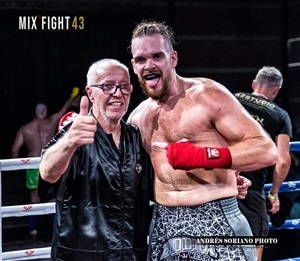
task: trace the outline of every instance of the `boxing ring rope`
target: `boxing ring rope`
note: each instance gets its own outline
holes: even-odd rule
[[[50,247],[39,248],[33,249],[29,249],[14,251],[6,252],[2,252],[2,218],[15,217],[27,216],[36,215],[44,215],[48,214],[55,213],[55,203],[44,203],[28,205],[2,206],[2,171],[11,171],[23,169],[38,169],[40,162],[40,157],[34,157],[30,158],[24,158],[10,159],[0,160],[0,176],[1,180],[0,193],[0,204],[1,208],[0,229],[1,233],[0,238],[0,260],[26,260],[42,258],[50,258]]]
[[[1,209],[0,224],[0,229],[1,233],[0,238],[0,260],[24,260],[44,258],[50,258],[50,247],[39,248],[33,249],[29,249],[6,252],[2,252],[2,218],[15,217],[27,216],[34,215],[44,215],[48,214],[55,213],[55,203],[44,203],[28,205],[2,206],[2,171],[11,171],[23,169],[35,169],[39,168],[40,157],[35,157],[31,158],[24,158],[8,159],[0,160],[0,177],[1,181],[0,190],[0,205]],[[299,191],[300,189],[300,181],[290,181],[288,182],[284,182],[280,188],[279,192],[282,193],[286,192]],[[269,223],[270,229],[300,229],[300,219],[295,219],[291,220],[286,220],[284,224],[279,228],[273,227],[271,223]],[[300,141],[298,142],[290,142],[290,151],[300,151]],[[279,261],[300,261],[300,257],[299,257],[282,260],[276,260]],[[271,184],[265,184],[264,189],[266,193],[270,190]]]

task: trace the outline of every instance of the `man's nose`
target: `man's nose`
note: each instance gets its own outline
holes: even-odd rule
[[[117,87],[114,93],[112,94],[115,96],[122,96],[123,94],[120,87]]]
[[[155,65],[152,59],[148,59],[147,61],[144,69],[147,70],[151,70],[155,69]]]

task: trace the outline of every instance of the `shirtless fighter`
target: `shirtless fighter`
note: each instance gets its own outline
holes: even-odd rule
[[[25,146],[27,151],[27,157],[39,157],[43,148],[50,140],[54,136],[56,129],[59,120],[66,111],[72,106],[77,106],[79,103],[79,88],[75,86],[72,90],[71,95],[58,112],[48,116],[48,109],[46,105],[42,103],[38,103],[35,108],[35,115],[33,120],[21,126],[17,131],[15,139],[11,148],[11,156],[14,158],[20,157],[19,153],[22,147]],[[39,169],[26,169],[26,186],[30,192],[30,202],[33,204],[39,203],[41,201],[37,195],[37,190],[39,173]],[[29,229],[30,235],[35,236],[37,235],[37,229],[38,223],[37,216],[29,216]]]
[[[130,115],[129,121],[140,128],[143,143],[145,148],[150,155],[155,172],[155,205],[153,218],[150,230],[149,260],[255,260],[255,247],[236,245],[201,245],[197,239],[201,237],[252,236],[248,222],[239,210],[236,198],[238,192],[235,171],[249,171],[275,164],[277,159],[277,151],[273,142],[259,125],[224,86],[210,79],[202,78],[187,78],[179,76],[176,72],[178,53],[173,49],[174,35],[172,29],[163,23],[153,21],[149,22],[143,21],[134,28],[131,41],[132,65],[135,73],[144,92],[149,98],[141,103]]]

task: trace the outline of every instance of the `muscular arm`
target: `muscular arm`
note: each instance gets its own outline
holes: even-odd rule
[[[269,136],[263,129],[249,114],[235,98],[225,90],[223,94],[217,95],[213,95],[215,100],[213,110],[215,117],[213,121],[218,131],[228,142],[232,158],[232,169],[243,171],[249,171],[262,168],[273,165],[277,162],[277,149],[274,143]]]
[[[13,158],[17,158],[19,155],[19,151],[22,146],[24,143],[24,139],[23,134],[21,129],[19,129],[17,133],[13,144],[11,148],[11,155]]]
[[[189,125],[188,128],[195,128],[194,125],[199,129],[198,136],[203,139],[195,146],[217,148],[227,147],[231,155],[231,169],[242,171],[250,171],[274,165],[277,161],[277,148],[272,140],[266,132],[250,115],[232,94],[223,86],[213,81],[206,80],[203,85],[198,88],[194,88],[189,91],[189,97],[191,97],[190,104],[194,104],[194,111],[198,110],[198,122]],[[219,168],[227,166],[220,163]],[[193,139],[197,134],[194,129],[194,133]],[[200,169],[203,165],[199,164]],[[205,157],[203,162],[205,163]]]
[[[192,137],[199,136],[204,138],[200,141],[204,146],[213,147],[228,147],[230,151],[232,159],[231,168],[240,171],[249,171],[275,165],[277,158],[277,149],[274,143],[265,131],[249,114],[231,93],[224,87],[212,81],[206,81],[203,87],[193,88],[187,93],[190,98],[189,103],[195,111],[198,110],[199,122],[190,122],[188,127],[193,133],[195,128],[202,129],[207,132],[196,132]],[[140,120],[145,107],[149,108],[149,99],[140,104],[131,114],[128,120],[132,123],[140,127]],[[193,118],[197,121],[197,115]],[[214,130],[218,133],[213,134]]]
[[[288,174],[290,167],[291,162],[290,151],[290,147],[289,142],[290,144],[290,139],[289,135],[283,134],[281,134],[276,137],[276,143],[278,151],[278,160],[274,168],[273,175],[272,187],[270,191],[273,194],[278,194],[279,189],[282,184],[286,178]]]

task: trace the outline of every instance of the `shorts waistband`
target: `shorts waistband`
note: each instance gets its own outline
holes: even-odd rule
[[[174,212],[179,211],[184,208],[187,209],[195,209],[195,210],[200,207],[201,208],[212,207],[217,209],[219,205],[219,209],[226,215],[235,215],[240,213],[237,200],[236,197],[229,197],[231,198],[226,198],[215,200],[211,202],[204,203],[196,206],[191,206],[187,207],[187,206],[182,207],[182,206],[177,207],[173,207],[163,206],[158,204],[154,204],[154,216],[156,216],[158,209],[162,210],[163,209]]]
[[[227,198],[214,201],[217,202],[219,202],[225,215],[232,215],[239,214],[240,212],[240,210],[238,206],[237,198],[235,197],[229,197],[231,198]]]

